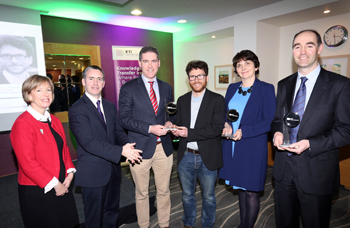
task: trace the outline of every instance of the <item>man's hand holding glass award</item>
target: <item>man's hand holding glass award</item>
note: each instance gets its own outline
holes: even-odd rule
[[[234,129],[226,122],[221,136],[227,138],[234,139],[234,132],[233,134]],[[232,109],[228,111],[226,116],[228,121],[232,122],[236,122],[238,120],[239,116],[238,110]]]
[[[282,131],[283,137],[283,144],[278,146],[281,147],[290,147],[290,129],[298,126],[300,122],[300,117],[298,113],[292,112],[290,112],[284,115],[283,124],[283,133]]]
[[[177,108],[175,103],[171,102],[170,102],[165,105],[165,126],[164,130],[171,130],[169,131],[177,130],[177,128],[172,125],[170,121],[170,115],[174,115],[176,112]]]

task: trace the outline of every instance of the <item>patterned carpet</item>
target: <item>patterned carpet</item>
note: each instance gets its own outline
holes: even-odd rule
[[[237,190],[233,190],[230,186],[225,185],[223,180],[218,180],[216,187],[216,198],[217,202],[216,219],[215,227],[219,228],[236,227],[239,225],[239,217],[238,192]],[[261,193],[260,204],[260,212],[255,227],[258,228],[271,228],[276,227],[275,222],[274,193],[274,188],[272,174],[272,167],[268,167],[265,185],[265,191]],[[330,228],[350,227],[350,191],[340,186],[338,193],[334,195],[333,202]],[[171,199],[172,207],[171,212],[170,227],[175,228],[181,228],[183,224],[182,221],[183,209],[181,196],[182,191],[177,172],[176,165],[176,153],[174,153],[174,165],[171,177],[171,183],[170,187],[171,191]],[[153,204],[156,193],[154,183],[151,179],[150,187],[151,215],[151,222],[150,227],[153,228],[158,227],[156,209]],[[197,213],[196,228],[201,228],[201,214],[202,200],[199,182],[196,189],[197,207]],[[137,228],[136,216],[134,212],[128,222],[120,226],[123,228]],[[124,169],[126,178],[131,178],[130,173]]]
[[[0,227],[9,228],[24,228],[19,209],[17,190],[18,185],[17,180],[17,174],[0,178]],[[215,228],[228,228],[237,227],[239,223],[239,215],[238,192],[225,184],[223,180],[218,180],[216,187],[216,194],[217,204]],[[138,228],[136,217],[134,187],[128,166],[122,168],[121,192],[120,205],[119,227],[124,228]],[[258,228],[271,228],[275,227],[274,194],[274,190],[272,174],[272,167],[268,167],[265,186],[265,190],[261,195],[261,203],[260,212],[255,227]],[[338,193],[334,195],[333,202],[330,228],[350,227],[350,190],[340,187]],[[177,170],[176,157],[177,153],[175,151],[174,156],[174,165],[171,180],[171,202],[172,204],[170,226],[172,228],[181,228],[183,211],[182,200],[181,195],[182,191],[178,176]],[[158,227],[155,203],[155,187],[153,179],[151,177],[150,188],[151,222],[150,227],[154,228]],[[81,224],[80,228],[85,228],[82,197],[80,188],[75,187],[73,191],[75,196],[79,217]],[[196,228],[202,228],[200,215],[201,211],[201,192],[198,184],[196,191],[197,205],[197,221]]]

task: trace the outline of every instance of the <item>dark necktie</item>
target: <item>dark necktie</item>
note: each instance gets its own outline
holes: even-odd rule
[[[98,111],[100,114],[102,118],[104,123],[106,124],[103,113],[102,112],[100,106],[100,100],[98,100],[97,103],[97,107]]]
[[[292,108],[292,112],[295,112],[299,114],[300,118],[300,122],[301,122],[304,112],[305,103],[306,93],[306,88],[305,83],[308,79],[305,77],[301,77],[301,83],[298,91],[297,92],[294,103]],[[291,144],[297,142],[297,136],[300,124],[299,125],[293,128],[291,128],[290,138],[290,142]],[[293,154],[288,152],[288,156],[292,155]]]

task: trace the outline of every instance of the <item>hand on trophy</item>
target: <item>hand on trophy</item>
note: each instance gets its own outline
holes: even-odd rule
[[[309,140],[305,139],[304,139],[290,145],[290,147],[287,147],[286,150],[288,150],[290,152],[297,153],[295,154],[300,154],[304,152],[306,150],[310,148],[310,145]]]
[[[231,126],[226,122],[225,121],[225,125],[223,129],[222,134],[223,137],[227,136],[226,139],[233,139],[230,137],[228,137],[232,135],[233,131]]]

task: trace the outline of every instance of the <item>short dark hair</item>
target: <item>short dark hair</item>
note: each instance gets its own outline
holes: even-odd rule
[[[159,59],[159,54],[157,48],[150,46],[146,46],[142,48],[139,53],[139,59],[141,62],[142,56],[142,54],[149,52],[152,52],[156,54],[157,56],[158,61]]]
[[[293,39],[292,46],[293,49],[294,47],[294,42],[297,36],[301,34],[301,33],[308,32],[314,33],[317,39],[317,43],[318,47],[322,44],[322,39],[320,35],[316,30],[310,29],[306,29],[304,30],[303,30],[299,32],[296,34],[295,35]]]
[[[33,56],[34,54],[34,49],[32,45],[28,40],[28,39],[22,36],[4,35],[0,35],[0,48],[1,48],[5,45],[7,45],[15,47],[19,49],[25,50],[27,56]]]
[[[257,68],[259,68],[260,65],[259,59],[258,59],[257,55],[253,52],[249,50],[242,50],[242,51],[237,53],[233,58],[232,60],[234,69],[234,72],[238,75],[236,68],[237,64],[242,60],[245,61],[250,60],[254,63],[254,67]],[[255,75],[259,74],[259,69],[256,72],[255,70]]]
[[[192,60],[194,61],[190,61],[187,65],[186,68],[186,72],[189,77],[189,73],[194,69],[200,69],[204,71],[206,76],[207,74],[208,76],[208,66],[206,62],[199,60]]]
[[[91,69],[98,70],[103,74],[103,80],[105,80],[105,75],[103,71],[100,67],[95,65],[91,65],[91,66],[86,67],[83,72],[83,77],[85,80],[87,71]]]

